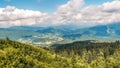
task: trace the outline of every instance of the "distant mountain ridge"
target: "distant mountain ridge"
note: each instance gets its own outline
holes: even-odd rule
[[[112,24],[102,25],[92,26],[94,27],[81,28],[77,26],[66,25],[65,27],[65,25],[57,26],[42,27],[28,26],[18,26],[7,28],[0,28],[0,38],[4,39],[7,36],[11,38],[13,40],[17,40],[24,43],[28,43],[38,45],[44,45],[44,43],[48,45],[50,45],[56,43],[63,43],[75,41],[84,40],[100,40],[109,41],[120,40],[120,23],[116,23]]]

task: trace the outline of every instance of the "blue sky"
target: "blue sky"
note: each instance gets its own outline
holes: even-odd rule
[[[0,7],[4,7],[8,6],[8,5],[17,7],[18,8],[25,9],[34,10],[38,10],[44,12],[51,12],[55,11],[56,7],[59,5],[63,4],[67,2],[67,0],[14,0],[8,1],[4,0],[0,0]]]
[[[88,5],[92,5],[90,4],[94,5],[98,5],[106,2],[111,2],[113,0],[85,0],[85,3]]]
[[[58,6],[64,4],[68,2],[68,0],[9,0],[11,1],[7,0],[0,0],[0,7],[4,7],[3,8],[9,5],[10,6],[15,6],[17,8],[22,9],[37,10],[43,12],[51,13],[55,11]],[[111,0],[85,0],[85,5],[96,5],[101,4],[108,1],[113,1]]]

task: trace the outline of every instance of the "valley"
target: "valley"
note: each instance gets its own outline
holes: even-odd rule
[[[78,28],[80,27],[75,28],[75,26],[59,26],[42,27],[23,26],[19,26],[7,28],[1,28],[0,31],[0,37],[1,39],[5,39],[6,36],[10,38],[12,40],[16,40],[23,43],[32,44],[38,46],[44,47],[48,47],[52,45],[53,44],[61,43],[61,44],[74,42],[75,41],[92,40],[104,41],[109,42],[117,40],[120,40],[120,35],[119,37],[120,33],[119,28],[120,23],[114,23],[116,24],[112,24],[102,25],[96,26],[85,28]]]

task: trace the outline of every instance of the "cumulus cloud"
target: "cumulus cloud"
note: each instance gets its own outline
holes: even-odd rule
[[[18,9],[12,6],[8,6],[5,8],[0,8],[0,23],[1,27],[4,26],[2,27],[13,26],[21,26],[28,25],[32,25],[40,23],[41,23],[45,22],[40,20],[46,19],[44,18],[48,16],[47,15],[46,13],[42,13],[38,11],[26,10],[22,9]],[[38,21],[40,22],[37,22]]]
[[[66,3],[66,4],[59,6],[57,10],[53,15],[55,19],[54,21],[57,23],[67,24],[70,23],[75,23],[76,22],[74,18],[75,16],[76,18],[81,17],[81,14],[77,14],[78,12],[84,4],[84,1],[82,0],[71,0]],[[76,16],[77,16],[78,17],[76,17]]]
[[[86,23],[90,23],[91,25],[91,23],[96,24],[107,24],[115,22],[120,22],[120,17],[119,19],[120,13],[120,1],[119,0],[115,0],[115,1],[103,3],[102,5],[94,6],[90,6],[86,7],[81,10],[80,11],[81,15],[82,13],[82,19],[79,21],[83,22],[82,21]]]
[[[84,3],[84,1],[82,0],[71,0],[69,1],[65,4],[58,7],[58,12],[69,12],[79,10],[80,8]]]
[[[35,11],[29,10],[19,9],[13,6],[8,6],[5,8],[0,8],[0,25],[1,27],[18,26],[24,26],[29,25],[29,26],[33,25],[42,26],[55,25],[72,24],[83,25],[87,26],[92,25],[107,24],[115,22],[120,22],[120,0],[114,0],[111,2],[107,2],[100,5],[95,5],[97,6],[91,5],[86,7],[82,6],[85,4],[83,0],[69,0],[67,3],[62,5],[58,6],[57,11],[56,11],[52,14],[43,13],[39,11]]]

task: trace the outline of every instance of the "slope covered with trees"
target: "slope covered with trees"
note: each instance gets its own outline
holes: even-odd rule
[[[94,43],[87,41],[76,42],[68,44],[59,45],[59,46],[53,49],[49,49],[41,48],[37,46],[33,46],[9,40],[9,38],[6,38],[6,40],[0,40],[0,68],[120,68],[120,45],[119,41],[114,42],[110,43]]]
[[[83,67],[85,64],[85,68],[88,64],[89,67],[94,68],[120,68],[120,43],[119,41],[113,42],[98,42],[97,40],[97,42],[93,40],[94,41],[88,40],[86,41],[80,41],[72,43],[66,44],[62,44],[55,48],[55,52],[60,55],[63,56],[69,57],[73,57],[74,60],[76,60],[76,63],[83,63]]]
[[[68,67],[70,66],[70,64],[66,58],[58,56],[51,52],[45,50],[41,48],[36,46],[32,46],[24,44],[18,42],[12,41],[8,39],[4,40],[0,40],[0,68],[54,68],[52,67],[56,68],[60,67],[61,68],[69,66]]]

